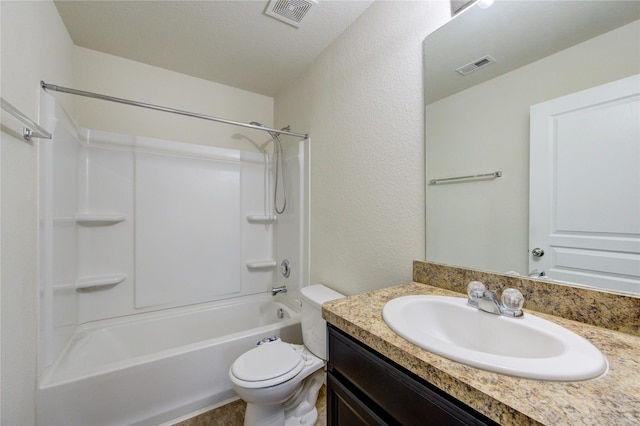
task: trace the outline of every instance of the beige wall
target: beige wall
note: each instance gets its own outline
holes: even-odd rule
[[[0,3],[2,44],[1,83],[2,97],[37,121],[40,88],[39,81],[92,91],[244,122],[257,121],[271,127],[273,120],[273,98],[176,73],[74,46],[52,2],[48,1],[29,2],[4,0]],[[1,395],[1,425],[35,425],[36,352],[38,307],[37,302],[37,156],[35,143],[27,143],[21,139],[22,124],[3,112],[1,155],[1,292]],[[54,94],[79,125],[91,128],[163,138],[253,151],[269,138],[263,132],[151,111],[63,94]]]
[[[448,1],[387,1],[374,3],[365,14],[322,54],[292,86],[276,99],[276,126],[291,124],[293,129],[312,133],[312,224],[311,273],[313,282],[322,282],[349,294],[411,280],[411,259],[424,257],[424,155],[421,44],[424,36],[448,19]],[[230,118],[239,121],[260,121],[271,125],[273,99],[190,78],[73,46],[52,2],[26,2],[0,1],[2,25],[2,96],[36,119],[40,81]],[[37,314],[36,261],[36,151],[33,145],[23,142],[17,135],[22,126],[8,121],[2,132],[1,193],[2,236],[1,241],[2,389],[1,424],[34,424]],[[119,105],[126,113],[113,110],[96,100],[74,101],[71,95],[57,94],[64,106],[82,125],[200,143],[210,143],[212,137],[225,141],[236,140],[248,149],[267,140],[260,132],[229,130],[221,137],[212,135],[225,125],[194,123],[166,123],[164,118],[152,118],[153,125],[140,129],[128,119],[132,108]],[[110,110],[107,115],[115,121],[107,124],[100,114],[89,114],[88,101],[94,111]],[[186,125],[196,127],[188,137],[181,131]],[[257,103],[256,109],[247,108],[246,103]],[[230,96],[239,101],[227,105]],[[220,98],[227,109],[220,110]]]
[[[291,124],[293,128],[304,129],[311,134],[311,282],[325,284],[348,295],[411,280],[412,259],[425,259],[424,207],[424,160],[422,60],[422,39],[449,18],[449,2],[419,1],[377,1],[308,67],[305,73],[276,98],[276,125]]]
[[[427,140],[427,178],[433,178],[491,172],[497,170],[503,170],[503,178],[467,184],[427,186],[427,260],[500,272],[512,271],[528,274],[529,190],[529,106],[541,102],[629,76],[640,72],[640,38],[640,20],[595,38],[429,105],[426,110]]]
[[[220,84],[80,47],[74,47],[73,88],[123,98],[241,122],[258,122],[271,127],[273,119],[273,98]],[[178,141],[253,151],[257,150],[253,143],[261,144],[270,138],[266,133],[240,127],[88,98],[74,96],[77,123],[82,127],[119,133],[140,135]],[[58,99],[71,95],[57,94]]]
[[[35,425],[35,391],[37,318],[36,199],[36,149],[34,144],[25,142],[21,137],[22,125],[3,112],[0,155],[1,195],[1,291],[1,408],[0,423],[4,425]],[[72,76],[71,72],[73,45],[52,2],[1,1],[0,5],[1,21],[1,96],[34,120],[38,118],[39,80],[51,80],[70,85]]]

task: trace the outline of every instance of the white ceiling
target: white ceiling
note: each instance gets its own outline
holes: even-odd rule
[[[373,0],[349,0],[335,1],[321,0],[301,22],[299,29],[264,14],[269,2],[261,0],[160,1],[70,1],[56,0],[55,4],[72,39],[76,45],[269,96],[274,96],[296,79],[313,60],[372,4]]]

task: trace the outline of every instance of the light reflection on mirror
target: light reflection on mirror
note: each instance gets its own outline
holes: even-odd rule
[[[483,10],[474,5],[453,18],[450,22],[427,37],[424,43],[426,159],[426,180],[502,171],[503,178],[481,180],[460,184],[426,185],[426,260],[502,273],[513,271],[525,276],[529,274],[529,106],[640,73],[640,1],[530,1],[522,2],[497,0],[490,9]],[[487,55],[497,61],[464,77],[454,70]]]

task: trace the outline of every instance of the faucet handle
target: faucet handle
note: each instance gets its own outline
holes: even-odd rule
[[[524,304],[524,297],[520,291],[516,289],[512,288],[506,288],[502,293],[501,298],[503,306],[509,311],[513,312],[517,314],[522,312],[522,308]]]
[[[468,285],[467,290],[469,303],[472,304],[477,305],[479,299],[483,297],[486,288],[482,282],[476,281],[471,281]]]

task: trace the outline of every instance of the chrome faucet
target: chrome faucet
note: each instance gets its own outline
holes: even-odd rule
[[[285,293],[287,292],[287,288],[286,285],[281,285],[283,286],[276,287],[272,287],[271,292],[273,297],[279,293]]]
[[[471,306],[488,313],[510,317],[517,318],[523,317],[522,307],[524,303],[524,298],[520,291],[516,289],[510,288],[504,290],[501,297],[502,303],[499,302],[495,291],[486,289],[483,283],[477,281],[473,281],[469,283],[467,290],[468,294],[468,299],[467,303]]]

